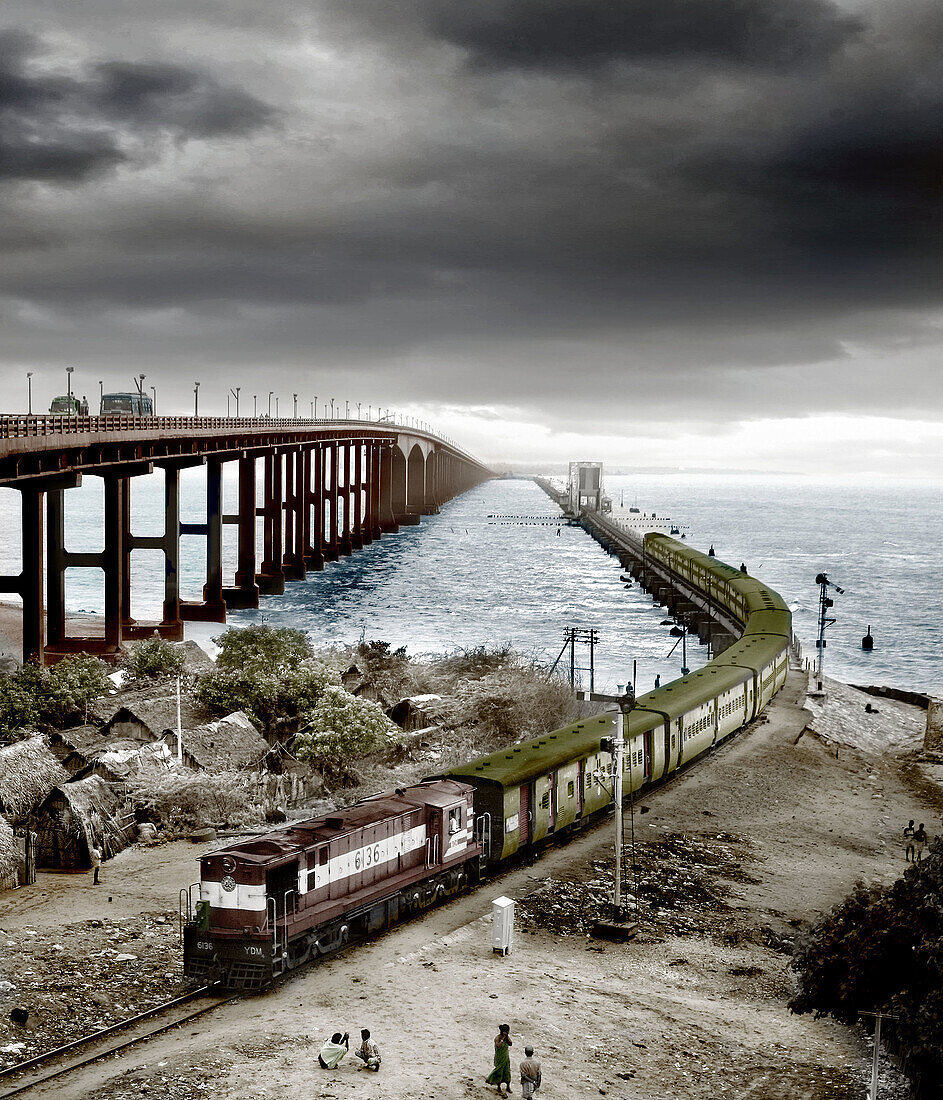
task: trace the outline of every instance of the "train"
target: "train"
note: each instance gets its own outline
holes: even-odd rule
[[[218,981],[235,990],[263,989],[281,975],[360,936],[372,934],[482,880],[511,861],[576,831],[606,812],[611,802],[611,740],[621,724],[623,739],[623,791],[628,795],[660,781],[704,755],[758,716],[785,683],[792,632],[790,611],[780,596],[757,579],[664,534],[648,533],[644,540],[644,554],[672,578],[692,586],[742,628],[741,637],[704,667],[638,697],[629,709],[600,714],[446,770],[422,781],[321,816],[234,843],[201,858],[199,882],[180,892],[185,977],[198,982]]]

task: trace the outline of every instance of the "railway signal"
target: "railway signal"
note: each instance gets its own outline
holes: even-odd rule
[[[822,692],[823,685],[824,650],[826,646],[825,632],[828,626],[833,625],[837,620],[830,614],[830,610],[834,605],[834,600],[828,595],[828,591],[831,587],[837,594],[844,594],[844,590],[839,586],[830,580],[824,572],[816,575],[815,582],[819,587],[819,624],[818,628],[816,669],[817,691]]]

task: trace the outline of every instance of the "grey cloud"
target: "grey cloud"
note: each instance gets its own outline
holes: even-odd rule
[[[484,67],[559,70],[592,68],[614,62],[705,60],[716,63],[752,66],[790,66],[825,60],[862,32],[863,22],[827,0],[547,0],[417,0],[415,18],[430,34],[467,51],[474,62]],[[358,8],[380,21],[386,28],[391,16],[368,4]]]
[[[18,31],[0,31],[0,179],[76,183],[106,172],[134,158],[127,141],[165,134],[178,141],[248,133],[273,120],[273,110],[243,91],[220,84],[209,74],[178,65],[138,62],[107,62],[88,67],[75,76],[32,64],[44,49],[39,39]]]

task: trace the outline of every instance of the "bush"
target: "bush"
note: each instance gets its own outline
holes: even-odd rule
[[[398,729],[386,716],[379,704],[348,694],[342,687],[328,687],[310,715],[308,723],[295,739],[293,750],[298,759],[317,767],[324,774],[337,774],[346,771],[348,762],[383,747],[391,734],[398,733]]]
[[[273,733],[279,728],[294,729],[315,706],[327,687],[338,682],[337,674],[316,660],[305,635],[300,631],[253,626],[243,630],[233,629],[215,640],[221,647],[215,670],[199,678],[195,691],[196,696],[214,712],[224,714],[241,709],[266,733]]]
[[[176,646],[155,634],[154,636],[138,641],[125,653],[120,664],[123,674],[122,687],[135,687],[144,686],[181,675],[185,664],[185,654],[182,648]]]
[[[240,826],[259,823],[265,819],[262,808],[254,799],[254,787],[245,775],[237,772],[216,774],[168,771],[162,768],[143,771],[129,781],[129,792],[142,818],[159,822],[170,835],[185,834],[199,828],[211,825]]]
[[[798,990],[790,1005],[793,1012],[832,1016],[845,1023],[855,1023],[859,1012],[880,1009],[899,1017],[897,1028],[907,1047],[907,1074],[916,1079],[935,1080],[943,1073],[943,840],[932,842],[929,857],[912,866],[890,887],[856,885],[852,894],[814,927],[799,948],[793,964],[798,973]]]
[[[97,658],[81,655],[66,657],[47,669],[31,661],[11,676],[0,679],[0,732],[8,736],[28,728],[62,728],[83,722],[87,703],[105,692],[111,685],[107,675],[107,666]]]

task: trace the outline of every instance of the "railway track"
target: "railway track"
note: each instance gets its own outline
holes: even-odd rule
[[[240,999],[229,992],[217,992],[214,986],[206,986],[163,1003],[127,1019],[0,1071],[0,1100],[19,1095],[100,1059],[112,1055],[201,1016],[226,1003]]]

